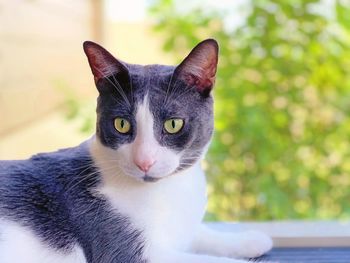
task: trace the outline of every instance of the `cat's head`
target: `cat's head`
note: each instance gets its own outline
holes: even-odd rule
[[[216,40],[208,39],[198,44],[178,66],[149,65],[144,66],[128,64],[117,59],[102,47],[92,42],[85,42],[84,47],[99,93],[97,109],[97,120],[96,137],[99,144],[99,154],[103,155],[104,161],[112,167],[118,167],[118,171],[123,174],[143,181],[150,182],[175,174],[194,165],[201,157],[211,139],[213,131],[213,101],[211,93],[215,80],[218,58],[218,46]]]

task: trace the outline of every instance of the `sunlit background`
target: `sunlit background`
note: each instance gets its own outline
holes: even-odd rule
[[[215,90],[216,133],[204,166],[208,174],[210,199],[207,220],[350,219],[350,0],[298,0],[288,1],[266,0],[215,1],[191,0],[135,0],[131,1],[95,0],[18,0],[10,1],[0,0],[0,159],[12,159],[25,158],[36,152],[48,151],[76,145],[93,134],[95,99],[97,94],[82,47],[83,40],[93,40],[100,43],[121,59],[132,63],[147,64],[151,63],[166,64],[178,63],[196,43],[211,36],[219,41],[221,49],[217,83]]]

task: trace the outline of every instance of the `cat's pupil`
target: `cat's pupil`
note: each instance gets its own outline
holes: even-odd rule
[[[121,120],[121,124],[120,122],[121,128],[124,128],[124,120]]]
[[[175,120],[172,120],[172,127],[174,130],[175,126]]]

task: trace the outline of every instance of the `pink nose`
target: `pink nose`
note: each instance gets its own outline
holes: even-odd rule
[[[141,161],[135,161],[135,163],[140,170],[146,173],[147,173],[154,164],[155,162],[155,160],[151,159],[147,160]]]

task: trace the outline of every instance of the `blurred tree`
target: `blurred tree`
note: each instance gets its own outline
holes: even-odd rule
[[[303,1],[251,0],[244,11],[236,16],[247,13],[243,23],[231,31],[225,23],[230,12],[216,12],[201,8],[193,9],[188,12],[180,11],[173,0],[157,0],[151,8],[151,13],[156,20],[155,29],[165,36],[164,49],[176,54],[179,59],[197,43],[207,37],[214,37],[220,43],[220,59],[215,93],[216,105],[216,133],[205,165],[210,179],[208,220],[311,218],[350,218],[350,41],[350,9],[346,1],[334,1],[334,12],[320,13],[320,1],[314,0]]]

